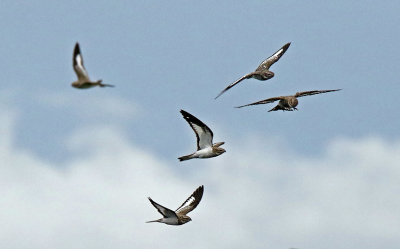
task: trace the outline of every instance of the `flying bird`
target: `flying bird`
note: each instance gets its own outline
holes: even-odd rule
[[[148,223],[153,222],[157,222],[164,223],[170,225],[181,225],[191,221],[191,218],[186,215],[197,207],[201,200],[203,195],[204,189],[203,184],[199,187],[198,187],[176,211],[171,210],[159,204],[154,201],[149,197],[148,198],[151,203],[158,211],[163,217],[159,219],[145,222]]]
[[[271,102],[279,101],[278,105],[273,108],[267,112],[282,110],[285,111],[290,111],[297,110],[296,106],[298,105],[298,101],[297,98],[300,97],[318,94],[337,91],[341,90],[343,89],[337,89],[335,90],[316,90],[312,91],[298,92],[294,95],[288,96],[283,96],[270,98],[256,102],[249,104],[236,107],[237,108],[241,108],[247,106],[255,105],[273,103]]]
[[[184,156],[177,158],[181,161],[188,160],[194,158],[209,158],[218,156],[226,152],[225,149],[219,147],[224,144],[224,142],[220,142],[213,144],[213,133],[210,128],[197,118],[189,113],[181,109],[181,113],[183,117],[189,124],[195,133],[197,138],[197,151],[189,155]]]
[[[103,84],[101,79],[97,81],[91,81],[87,72],[84,66],[83,59],[83,58],[80,51],[79,43],[77,42],[74,49],[73,58],[73,68],[77,76],[78,80],[72,83],[73,87],[81,89],[85,89],[90,88],[95,86],[106,87],[113,87],[113,85],[105,84]]]
[[[256,79],[263,81],[267,80],[273,77],[274,77],[274,73],[268,69],[272,66],[272,65],[280,59],[280,58],[286,51],[289,47],[291,43],[290,42],[286,44],[272,55],[263,61],[258,67],[255,71],[245,75],[229,85],[222,91],[220,93],[215,99],[216,99],[220,96],[225,92],[245,79],[255,78]]]

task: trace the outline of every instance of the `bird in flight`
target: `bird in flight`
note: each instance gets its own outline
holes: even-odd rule
[[[103,84],[101,79],[97,81],[91,81],[87,72],[84,66],[83,59],[83,58],[80,51],[79,43],[77,42],[74,49],[73,58],[73,68],[77,76],[78,80],[72,83],[73,87],[81,89],[85,89],[90,88],[95,86],[106,87],[113,87],[113,85],[105,84]]]
[[[298,105],[298,101],[297,98],[300,97],[318,94],[337,91],[341,90],[343,89],[337,89],[335,90],[316,90],[312,91],[298,92],[294,95],[288,96],[282,96],[270,98],[256,102],[249,104],[236,107],[237,108],[241,108],[247,106],[255,105],[273,103],[271,102],[279,101],[277,105],[275,107],[268,111],[268,112],[281,110],[286,111],[290,111],[297,110],[296,106]]]
[[[290,42],[286,44],[272,55],[263,61],[258,67],[255,71],[245,75],[229,85],[223,90],[220,93],[215,99],[216,99],[220,96],[225,92],[245,79],[255,78],[256,79],[263,81],[267,80],[273,77],[274,77],[274,73],[268,69],[272,66],[272,65],[280,59],[280,58],[286,51],[289,47],[291,43]]]
[[[197,151],[191,154],[183,156],[178,158],[181,162],[187,160],[194,158],[209,158],[218,156],[226,152],[225,149],[219,147],[224,144],[224,142],[220,142],[213,144],[213,133],[210,128],[197,118],[189,113],[181,109],[181,113],[183,117],[189,124],[195,133],[197,138]]]
[[[154,201],[149,197],[148,198],[151,203],[158,211],[163,217],[159,219],[145,222],[148,223],[153,222],[157,222],[164,223],[170,225],[181,225],[191,221],[191,218],[186,215],[197,207],[201,200],[203,195],[204,189],[203,185],[198,187],[176,211],[171,210],[159,204]]]

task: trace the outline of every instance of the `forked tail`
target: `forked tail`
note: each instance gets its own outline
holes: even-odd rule
[[[98,83],[100,87],[114,87],[114,85],[108,84],[106,84],[102,83],[102,80],[98,80],[97,83]]]

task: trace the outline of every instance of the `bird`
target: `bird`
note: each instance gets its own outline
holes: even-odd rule
[[[226,152],[224,148],[219,147],[226,142],[219,142],[213,144],[213,133],[211,129],[201,121],[197,118],[191,114],[183,110],[180,111],[180,112],[185,120],[187,121],[195,133],[197,138],[197,151],[191,154],[177,158],[181,161],[183,161],[195,158],[209,158],[218,156]]]
[[[270,79],[274,77],[274,73],[268,69],[276,62],[277,62],[290,46],[291,42],[290,42],[288,43],[287,43],[272,55],[263,61],[258,67],[255,71],[245,75],[229,85],[223,90],[219,93],[219,95],[214,99],[216,99],[220,96],[225,92],[245,79],[255,78],[256,79],[263,81]]]
[[[82,55],[81,55],[79,43],[77,42],[74,49],[73,56],[73,68],[77,76],[78,80],[72,83],[72,87],[74,87],[80,89],[87,89],[95,86],[106,87],[114,87],[113,85],[107,84],[102,83],[102,79],[95,81],[91,81],[87,72],[84,66],[83,59]]]
[[[278,105],[275,106],[275,107],[268,111],[268,112],[281,110],[286,111],[288,111],[299,110],[295,107],[299,104],[297,98],[301,97],[306,96],[324,93],[338,91],[343,90],[341,89],[337,89],[333,90],[317,90],[301,92],[298,92],[294,95],[288,96],[282,96],[270,98],[256,102],[249,104],[235,107],[240,108],[248,106],[255,105],[271,103],[277,101],[279,101]]]
[[[145,222],[148,223],[155,222],[164,223],[168,225],[182,225],[192,220],[187,214],[196,208],[200,202],[202,198],[205,186],[201,185],[193,192],[179,208],[174,211],[163,206],[159,204],[154,201],[149,197],[148,198],[151,203],[158,211],[163,217],[159,219]]]

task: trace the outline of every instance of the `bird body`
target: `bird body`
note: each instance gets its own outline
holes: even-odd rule
[[[297,98],[300,97],[318,94],[337,91],[339,91],[342,89],[337,89],[333,90],[317,90],[301,92],[297,92],[295,95],[285,96],[274,97],[263,100],[249,104],[236,107],[236,108],[240,108],[248,106],[255,105],[271,103],[277,101],[279,101],[277,105],[273,108],[268,111],[268,112],[281,110],[284,111],[290,111],[297,110],[298,101]]]
[[[95,81],[91,81],[83,63],[83,58],[80,51],[79,43],[76,43],[74,50],[73,57],[73,68],[76,74],[78,79],[71,84],[74,87],[80,89],[87,89],[95,86],[106,87],[113,87],[113,85],[106,84],[102,83],[102,79]]]
[[[297,110],[296,106],[298,105],[298,101],[296,97],[292,96],[287,96],[284,98],[280,99],[277,106],[273,108],[279,108],[281,110],[290,110],[288,111],[295,109],[293,110]]]
[[[156,220],[148,221],[145,223],[150,223],[155,222],[164,223],[168,225],[182,225],[192,220],[187,214],[196,208],[200,202],[202,198],[204,191],[204,186],[202,185],[196,189],[176,211],[173,211],[157,203],[150,198],[148,198],[152,205],[157,209],[159,213],[164,217]]]
[[[272,65],[280,59],[280,58],[286,51],[289,47],[291,43],[290,42],[286,44],[272,55],[263,61],[258,67],[255,71],[245,75],[229,85],[223,90],[220,93],[215,99],[222,95],[225,92],[242,81],[246,79],[254,78],[258,80],[264,81],[270,79],[274,77],[274,73],[268,69],[272,66]]]
[[[201,149],[191,154],[177,158],[181,161],[183,161],[195,158],[210,158],[215,157],[225,152],[225,150],[221,148],[215,147],[217,146],[213,146],[211,147],[207,147],[203,149]],[[223,144],[222,142],[221,146]]]
[[[176,217],[170,217],[168,218],[161,218],[156,220],[148,221],[145,223],[150,223],[155,222],[164,223],[168,225],[181,225],[185,223],[180,222],[180,220]]]

